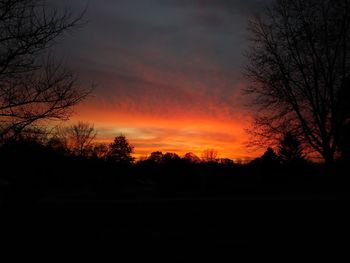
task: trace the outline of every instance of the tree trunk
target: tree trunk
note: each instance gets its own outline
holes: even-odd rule
[[[332,167],[334,164],[335,159],[334,156],[334,152],[332,152],[328,147],[323,151],[322,155],[324,159],[327,166]]]

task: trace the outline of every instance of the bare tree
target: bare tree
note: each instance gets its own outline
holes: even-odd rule
[[[328,164],[333,162],[339,147],[339,137],[345,118],[340,112],[344,99],[341,95],[341,91],[350,87],[346,87],[346,80],[350,73],[350,0],[339,1],[327,0],[276,0],[267,10],[263,16],[257,16],[250,21],[249,28],[251,35],[252,46],[248,52],[249,64],[247,68],[247,74],[252,82],[251,88],[246,89],[248,93],[254,95],[254,106],[258,108],[255,125],[253,132],[261,143],[261,138],[266,138],[265,142],[274,143],[281,139],[281,135],[291,132],[297,136],[300,141],[310,149],[320,154]]]
[[[96,137],[97,134],[95,130],[93,125],[92,125],[88,123],[80,122],[76,124],[69,127],[65,129],[65,132],[69,147],[75,155],[80,156],[88,156],[92,151],[93,142]]]
[[[203,161],[208,162],[217,162],[218,152],[217,150],[211,149],[207,149],[205,150],[204,150],[201,157]]]
[[[103,160],[107,158],[108,152],[109,151],[108,144],[102,143],[96,143],[98,144],[94,144],[93,149],[93,156],[99,159]]]
[[[67,70],[59,63],[55,63],[52,56],[48,56],[48,50],[63,33],[78,25],[82,16],[74,17],[68,11],[60,12],[49,7],[46,0],[0,0],[0,140],[10,135],[16,134],[25,128],[42,120],[67,119],[71,112],[71,107],[78,103],[87,96],[90,90],[82,88],[77,85],[75,76]]]

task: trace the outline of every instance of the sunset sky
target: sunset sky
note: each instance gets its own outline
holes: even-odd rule
[[[248,34],[246,29],[249,16],[260,11],[269,0],[90,0],[64,1],[55,4],[61,7],[65,5],[78,12],[87,7],[85,18],[87,22],[83,27],[74,30],[58,43],[55,49],[58,54],[63,55],[69,67],[77,73],[83,85],[97,84],[93,95],[76,109],[71,121],[86,121],[95,124],[100,140],[111,141],[116,135],[125,134],[135,147],[135,157],[145,156],[156,150],[181,154],[193,152],[200,156],[202,151],[208,148],[216,149],[221,157],[236,159],[252,158],[258,153],[252,153],[244,145],[247,139],[245,128],[249,127],[251,120],[250,114],[245,106],[247,100],[242,94],[242,90],[247,84],[242,74],[245,62],[244,51],[247,47]]]

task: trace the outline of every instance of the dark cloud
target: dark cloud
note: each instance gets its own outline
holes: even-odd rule
[[[139,154],[147,154],[157,149],[164,151],[192,151],[199,155],[204,148],[216,148],[225,156],[245,156],[245,150],[240,149],[240,143],[245,137],[244,126],[249,118],[242,109],[245,102],[240,90],[245,84],[241,71],[246,62],[243,53],[247,46],[246,22],[250,15],[260,11],[269,0],[83,0],[49,0],[59,8],[69,7],[73,12],[78,14],[87,7],[85,18],[87,24],[65,36],[55,48],[56,53],[64,56],[72,69],[79,74],[82,83],[96,83],[97,87],[92,97],[77,110],[76,120],[84,120],[95,123],[99,131],[99,138],[110,139],[116,134],[123,133],[130,137],[135,145]]]
[[[245,15],[254,12],[259,11],[271,0],[158,0],[159,3],[165,4],[169,4],[180,7],[185,8],[199,8],[218,9],[232,13],[240,14]]]
[[[229,101],[233,99],[231,94],[238,94],[235,89],[242,80],[240,73],[245,62],[243,52],[247,45],[245,29],[248,15],[262,9],[268,0],[247,0],[243,1],[225,0],[80,0],[71,1],[65,0],[54,3],[60,7],[70,6],[74,12],[78,12],[88,6],[85,18],[88,22],[83,28],[66,37],[57,50],[67,58],[72,68],[86,81],[92,80],[98,87],[95,92],[97,97],[105,96],[118,100],[114,105],[121,105],[120,100],[128,101],[143,111],[153,107],[141,107],[145,103],[169,103],[165,107],[172,109],[179,105],[187,111],[194,105],[205,103],[204,98],[210,100],[219,107],[227,108],[230,104],[234,113],[236,107],[240,107],[241,100]]]

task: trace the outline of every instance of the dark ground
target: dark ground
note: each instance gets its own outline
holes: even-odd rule
[[[317,249],[318,253],[333,248],[346,252],[350,246],[349,187],[347,164],[338,168],[334,174],[322,166],[312,164],[299,168],[267,166],[256,164],[246,166],[209,164],[196,165],[172,163],[161,166],[157,165],[120,167],[90,160],[48,158],[46,154],[32,159],[27,156],[21,161],[15,153],[12,159],[1,163],[0,189],[1,229],[0,241],[5,252],[7,247],[14,248],[19,252],[24,248],[33,247],[32,251],[58,250],[60,254],[69,249],[76,251],[82,247],[84,256],[99,250],[113,252],[118,258],[139,259],[143,260],[150,257],[163,257],[164,261],[170,258],[183,260],[190,253],[195,259],[212,257],[217,260],[218,255],[226,255],[230,258],[248,248],[248,255],[257,254],[258,248],[273,254],[281,250],[295,251]]]
[[[349,240],[350,228],[348,210],[348,204],[335,204],[330,201],[293,201],[214,199],[159,199],[157,200],[90,201],[83,200],[77,201],[64,200],[45,202],[37,205],[26,212],[11,219],[10,223],[3,227],[1,239],[7,245],[16,248],[31,246],[42,248],[46,247],[58,249],[63,251],[80,247],[96,250],[101,249],[113,252],[120,256],[138,259],[145,259],[145,250],[148,256],[159,256],[165,253],[169,257],[177,259],[184,259],[188,254],[205,256],[212,256],[218,253],[235,253],[243,249],[266,249],[271,252],[282,249],[292,250],[309,249],[315,247],[321,250],[334,248],[345,251],[349,248]]]

